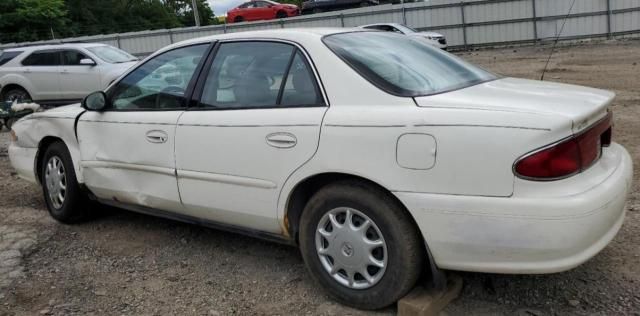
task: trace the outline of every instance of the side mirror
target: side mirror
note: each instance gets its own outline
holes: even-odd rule
[[[103,111],[106,107],[107,103],[107,99],[106,94],[102,91],[98,91],[92,93],[85,97],[81,103],[82,107],[90,111]]]
[[[95,66],[96,64],[94,60],[87,58],[83,58],[85,59],[81,59],[79,63],[81,65]]]

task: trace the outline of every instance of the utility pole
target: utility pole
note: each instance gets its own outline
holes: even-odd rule
[[[53,38],[55,41],[55,36],[52,26],[50,28],[52,40]]]
[[[192,0],[192,6],[194,14],[195,23],[196,27],[199,27],[200,25],[200,19],[197,6],[197,0]]]

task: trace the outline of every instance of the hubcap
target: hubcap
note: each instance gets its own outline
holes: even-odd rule
[[[332,278],[342,285],[354,289],[367,289],[378,283],[384,274],[387,266],[387,247],[382,234],[376,224],[367,216],[361,212],[352,208],[340,207],[329,211],[321,218],[316,231],[316,249],[322,265]]]
[[[11,90],[5,97],[5,101],[9,101],[12,102],[16,100],[19,101],[23,101],[27,99],[27,96],[25,92],[18,90]]]
[[[45,185],[46,185],[50,201],[54,208],[58,209],[62,207],[66,196],[66,192],[67,184],[65,171],[64,166],[60,158],[56,156],[51,157],[47,163],[45,173]]]

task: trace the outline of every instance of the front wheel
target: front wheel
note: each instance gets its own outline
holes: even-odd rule
[[[50,214],[55,219],[64,223],[73,223],[81,221],[86,218],[86,197],[83,193],[77,181],[71,157],[64,143],[60,142],[55,142],[46,149],[41,167],[41,181],[43,189],[45,201]]]
[[[6,129],[11,129],[13,125],[17,120],[16,118],[7,118],[6,120],[5,118],[4,125],[8,128]],[[0,130],[2,129],[0,123]]]
[[[425,265],[425,251],[419,232],[401,205],[386,192],[376,187],[361,182],[347,181],[326,186],[314,195],[305,208],[300,223],[300,244],[301,252],[310,273],[326,289],[329,294],[344,304],[363,309],[379,309],[394,303],[414,287]]]
[[[283,11],[279,11],[278,13],[277,11],[276,17],[277,19],[281,19],[286,18],[288,17],[287,13]]]
[[[10,88],[10,89],[4,92],[2,96],[3,101],[13,102],[14,101],[22,102],[24,101],[31,100],[31,98],[28,92],[21,88]]]

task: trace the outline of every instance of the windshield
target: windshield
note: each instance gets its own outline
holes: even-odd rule
[[[93,47],[86,48],[94,54],[99,58],[108,63],[121,63],[133,61],[137,61],[139,59],[134,56],[121,50],[111,46],[97,46]]]
[[[417,30],[405,25],[398,25],[398,28],[404,29],[406,33],[414,33],[418,32]]]
[[[418,39],[393,33],[381,32],[352,32],[326,36],[323,41],[329,48],[362,76],[383,90],[398,96],[421,96],[435,94],[462,88],[495,79],[496,76],[478,67],[472,65],[453,55],[431,46]]]

